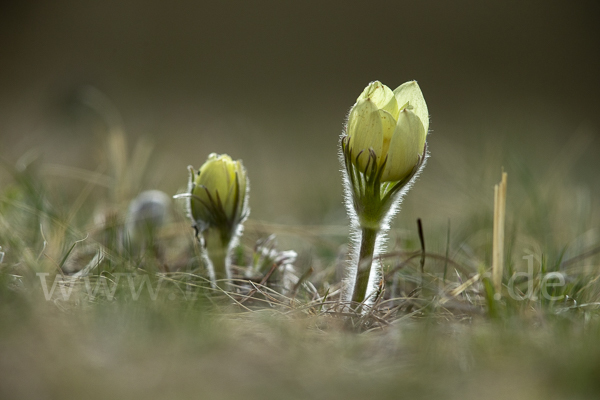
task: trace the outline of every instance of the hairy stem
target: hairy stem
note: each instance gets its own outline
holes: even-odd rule
[[[223,236],[218,228],[208,228],[203,234],[206,252],[213,271],[216,282],[215,285],[224,290],[227,284],[226,280],[230,279],[229,263],[228,259],[229,253],[229,240],[224,240]]]
[[[378,230],[371,228],[363,227],[362,229],[361,242],[357,268],[358,268],[353,292],[352,299],[353,303],[362,303],[365,299],[368,288],[368,284],[372,266],[374,253]]]

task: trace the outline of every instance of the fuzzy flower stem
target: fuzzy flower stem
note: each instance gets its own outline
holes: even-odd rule
[[[358,263],[359,268],[358,269],[354,288],[352,298],[353,303],[362,303],[365,299],[368,288],[368,284],[372,266],[375,247],[378,231],[375,229],[362,227],[362,231],[360,249]]]
[[[222,232],[216,228],[208,228],[202,234],[204,239],[207,256],[213,270],[217,286],[222,289],[225,289],[226,281],[230,279],[229,262],[230,239],[223,236]]]

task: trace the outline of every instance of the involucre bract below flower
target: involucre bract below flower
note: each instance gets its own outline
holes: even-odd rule
[[[366,87],[358,98],[350,113],[347,126],[348,143],[351,150],[353,163],[362,173],[369,173],[372,169],[371,150],[374,154],[377,169],[384,167],[381,176],[381,182],[394,181],[400,181],[409,175],[423,155],[429,125],[427,107],[421,91],[416,81],[407,82],[397,88],[393,91],[378,81],[371,83]]]

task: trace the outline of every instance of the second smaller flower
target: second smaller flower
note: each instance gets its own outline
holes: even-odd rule
[[[188,189],[188,212],[197,236],[203,245],[212,282],[223,289],[226,285],[226,280],[231,279],[230,264],[230,254],[235,245],[243,229],[243,223],[249,214],[248,200],[249,182],[246,171],[241,160],[234,161],[228,154],[219,155],[212,153],[196,174],[192,166],[188,167],[190,174]]]

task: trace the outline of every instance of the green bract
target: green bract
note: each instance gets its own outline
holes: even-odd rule
[[[409,81],[400,86],[393,91],[378,81],[369,84],[358,98],[350,113],[346,132],[348,136],[353,162],[360,171],[367,173],[372,169],[370,158],[370,150],[374,152],[378,169],[385,164],[381,177],[381,182],[398,181],[408,176],[423,155],[426,137],[429,125],[427,106],[420,89],[416,81]]]
[[[234,230],[236,225],[244,220],[247,214],[247,175],[241,161],[233,161],[230,156],[211,153],[196,175],[192,171],[191,183],[190,214],[198,229],[202,232],[210,226],[227,227]]]

